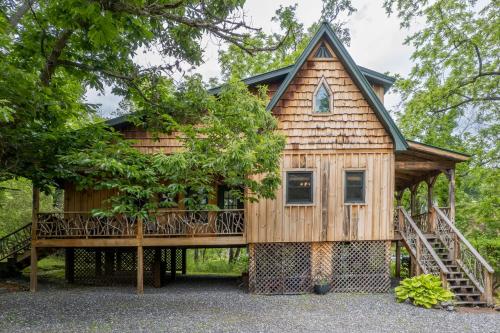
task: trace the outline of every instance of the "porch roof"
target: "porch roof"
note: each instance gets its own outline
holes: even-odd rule
[[[415,141],[407,140],[408,145],[408,149],[404,151],[396,151],[395,162],[396,190],[402,190],[429,178],[437,175],[443,171],[450,169],[454,169],[456,164],[468,160],[470,156],[462,153],[421,143]]]

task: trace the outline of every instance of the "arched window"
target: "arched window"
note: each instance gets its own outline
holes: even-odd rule
[[[314,112],[321,113],[327,113],[332,112],[333,104],[333,97],[332,93],[327,84],[325,79],[323,77],[317,87],[314,93],[313,98],[313,104]]]

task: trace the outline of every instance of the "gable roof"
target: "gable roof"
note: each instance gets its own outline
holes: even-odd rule
[[[403,151],[408,148],[408,144],[382,103],[376,95],[370,85],[369,81],[384,86],[384,90],[388,89],[394,82],[394,79],[388,76],[360,66],[357,66],[330,26],[327,22],[323,22],[320,27],[294,65],[289,66],[269,72],[250,77],[242,81],[248,85],[254,85],[260,83],[282,82],[273,96],[267,107],[269,111],[273,109],[281,98],[296,75],[320,40],[323,39],[329,43],[338,58],[346,69],[368,103],[373,109],[378,119],[393,139],[394,145],[396,151]],[[111,126],[116,127],[123,125],[128,122],[126,116],[122,116],[116,118],[107,120],[106,123]],[[216,94],[220,91],[221,87],[217,87],[209,90],[210,93]]]
[[[267,107],[269,111],[275,107],[300,69],[306,61],[309,55],[321,39],[327,40],[338,58],[346,69],[368,103],[373,109],[377,117],[384,127],[392,137],[396,151],[406,150],[408,145],[404,137],[397,127],[382,103],[376,95],[368,82],[345,48],[335,34],[328,23],[323,22],[317,32],[311,40],[306,48],[300,56],[272,98]]]
[[[293,68],[296,65],[291,65],[284,67],[264,73],[255,75],[244,79],[242,81],[249,86],[257,85],[262,84],[267,84],[277,82],[282,82]],[[384,88],[384,92],[388,91],[395,81],[395,78],[367,68],[366,67],[358,66],[361,72],[370,83],[380,85]],[[219,93],[223,86],[223,85],[209,89],[209,93],[215,94]]]

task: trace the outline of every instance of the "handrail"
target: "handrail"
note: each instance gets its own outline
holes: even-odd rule
[[[475,257],[476,257],[489,273],[494,273],[494,270],[488,263],[477,251],[463,235],[455,226],[449,219],[441,210],[440,208],[434,205],[433,207],[435,210],[453,231],[457,236],[467,247]]]
[[[443,243],[453,255],[455,261],[462,269],[471,281],[478,289],[481,293],[483,299],[489,304],[493,304],[493,278],[494,270],[469,242],[450,220],[442,210],[435,205],[433,205],[436,221],[436,235],[440,238]]]
[[[15,254],[29,247],[31,238],[31,222],[25,225],[8,234],[0,239],[0,261],[10,257]]]
[[[404,208],[400,206],[401,207],[397,207],[404,216],[412,228],[416,233],[418,237],[423,244],[429,252],[432,257],[442,273],[445,274],[449,274],[449,271],[435,252],[434,250],[423,234],[409,215],[404,209]],[[427,269],[420,263],[418,264],[421,264],[422,268]],[[404,232],[400,234],[404,237]],[[416,253],[413,254],[416,256]]]
[[[31,227],[32,223],[31,222],[21,227],[6,235],[1,238],[0,237],[0,242],[9,237],[10,236],[11,236],[26,228]]]

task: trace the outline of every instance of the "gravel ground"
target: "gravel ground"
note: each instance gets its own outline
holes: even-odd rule
[[[468,313],[421,309],[407,304],[397,304],[392,294],[329,294],[325,296],[309,295],[275,296],[250,295],[238,287],[238,280],[231,278],[191,278],[187,280],[181,279],[160,289],[146,288],[144,296],[136,296],[132,287],[71,287],[54,284],[41,284],[39,292],[34,294],[24,291],[0,293],[0,332],[224,332],[429,332],[500,332],[500,313]]]

